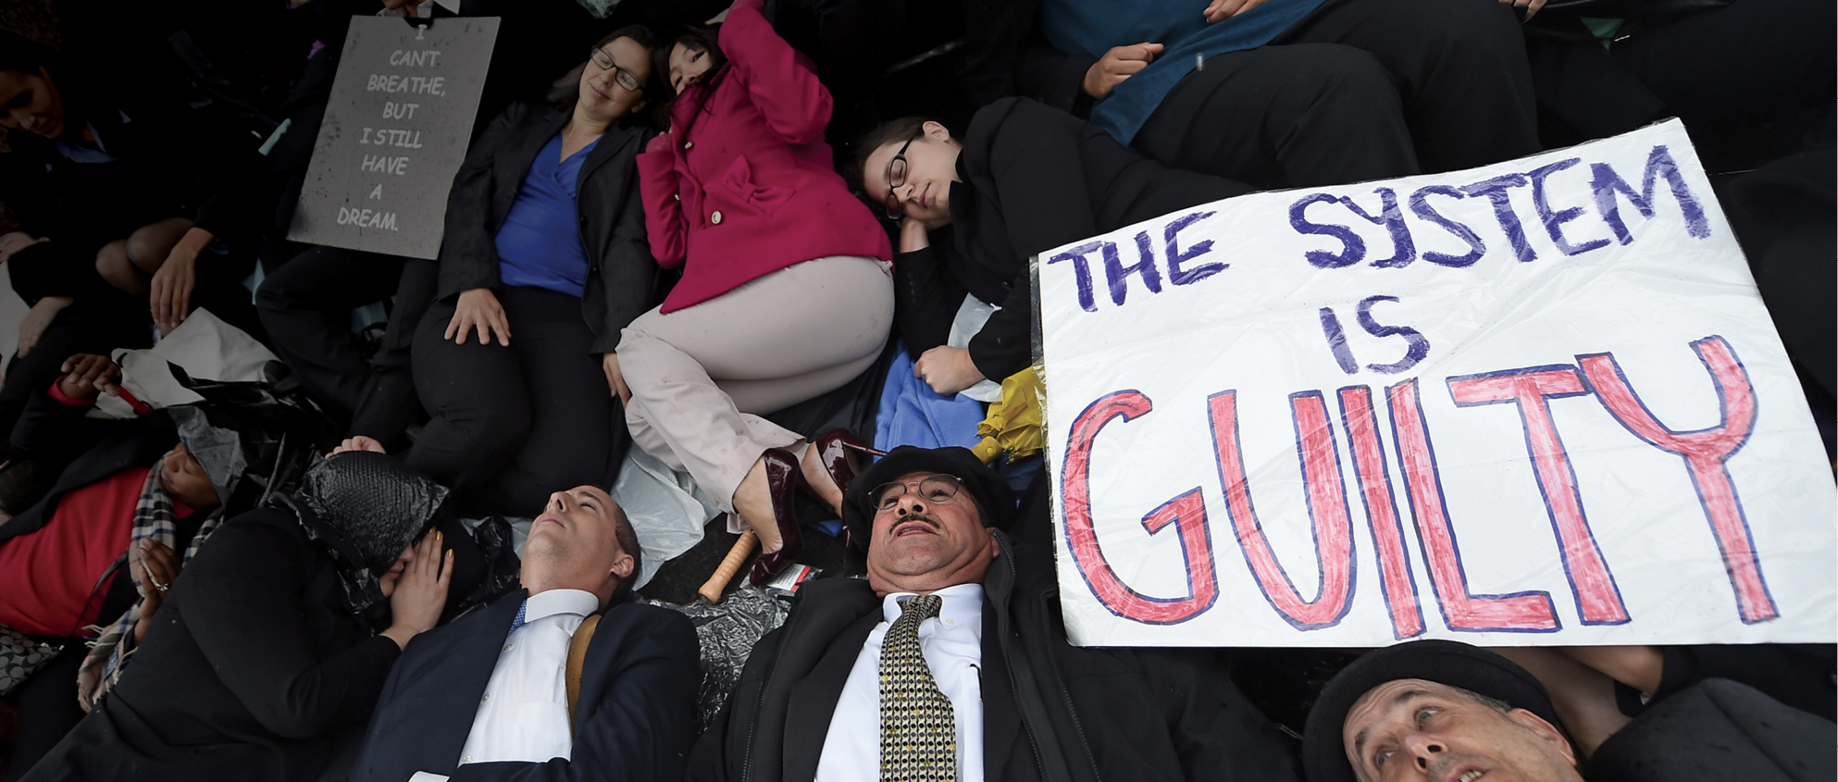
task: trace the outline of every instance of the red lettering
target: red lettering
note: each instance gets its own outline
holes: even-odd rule
[[[1355,472],[1377,553],[1381,583],[1396,637],[1402,639],[1422,635],[1425,627],[1405,546],[1402,527],[1389,477],[1389,471],[1380,439],[1370,389],[1365,386],[1353,386],[1339,390],[1340,404]]]
[[[1572,365],[1523,368],[1447,379],[1448,386],[1456,404],[1464,407],[1512,402],[1518,408],[1535,477],[1557,537],[1566,572],[1584,625],[1621,624],[1629,621],[1629,615],[1586,518],[1574,470],[1552,418],[1548,399],[1583,395],[1590,392]]]
[[[1479,595],[1471,594],[1449,517],[1417,390],[1415,378],[1387,388],[1397,449],[1412,511],[1442,614],[1450,629],[1461,631],[1551,631],[1560,629],[1548,593],[1532,591],[1503,595]]]
[[[1208,398],[1218,468],[1231,522],[1252,573],[1267,600],[1291,625],[1304,630],[1336,625],[1351,605],[1353,557],[1349,514],[1331,425],[1320,392],[1304,392],[1290,396],[1309,512],[1312,523],[1319,580],[1314,601],[1304,600],[1272,551],[1252,504],[1239,443],[1234,391],[1223,391]]]
[[[1152,411],[1152,401],[1136,390],[1126,390],[1109,393],[1091,404],[1073,423],[1063,468],[1061,493],[1068,545],[1079,572],[1100,602],[1115,615],[1147,624],[1171,624],[1185,621],[1209,609],[1216,599],[1218,589],[1204,504],[1198,488],[1188,491],[1150,512],[1141,522],[1151,535],[1173,524],[1182,551],[1189,592],[1188,597],[1167,599],[1144,596],[1120,581],[1098,544],[1090,509],[1089,482],[1091,447],[1098,433],[1113,417],[1127,421]]]
[[[1778,612],[1763,576],[1746,519],[1726,464],[1753,431],[1757,410],[1753,388],[1738,357],[1724,338],[1715,335],[1690,343],[1711,376],[1721,406],[1718,426],[1693,431],[1675,431],[1659,422],[1631,388],[1611,353],[1578,356],[1583,372],[1606,408],[1620,423],[1644,441],[1664,451],[1683,457],[1716,539],[1737,600],[1741,621],[1752,624],[1777,618]]]

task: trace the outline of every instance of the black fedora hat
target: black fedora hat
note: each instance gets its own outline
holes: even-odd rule
[[[894,449],[854,479],[844,501],[844,522],[850,534],[850,545],[861,551],[867,551],[875,511],[871,504],[873,490],[902,476],[916,472],[931,472],[951,475],[957,478],[979,506],[984,526],[1005,528],[1014,516],[1016,503],[1013,491],[998,473],[981,462],[970,450],[960,447],[928,449],[902,445]]]
[[[1377,650],[1356,659],[1329,682],[1307,717],[1302,757],[1309,782],[1355,782],[1356,777],[1344,750],[1343,730],[1348,711],[1365,693],[1386,682],[1402,679],[1419,679],[1451,686],[1502,701],[1511,707],[1526,709],[1555,726],[1560,723],[1544,686],[1528,671],[1498,654],[1465,643],[1443,640],[1417,640]]]

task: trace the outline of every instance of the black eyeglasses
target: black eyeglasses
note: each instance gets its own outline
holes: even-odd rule
[[[877,511],[886,511],[896,507],[901,497],[916,489],[920,497],[929,502],[938,503],[947,502],[958,494],[962,485],[961,481],[954,476],[938,473],[916,481],[907,482],[893,481],[877,487],[868,495],[873,498],[873,504]]]
[[[618,66],[611,55],[601,48],[594,48],[589,55],[594,64],[604,70],[614,71],[614,79],[620,86],[629,91],[635,92],[643,90],[640,81],[633,72]]]
[[[884,202],[886,218],[897,221],[903,217],[903,211],[895,190],[904,185],[908,170],[908,163],[905,154],[911,143],[923,135],[923,129],[906,141],[899,149],[889,164],[886,174],[889,187],[889,192]]]

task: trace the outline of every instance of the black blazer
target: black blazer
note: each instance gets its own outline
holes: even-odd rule
[[[640,603],[624,603],[606,609],[587,650],[574,716],[575,738],[570,761],[457,765],[483,694],[526,592],[518,589],[480,612],[415,638],[390,676],[370,724],[364,751],[351,775],[353,782],[402,782],[418,771],[449,775],[455,780],[568,780],[572,779],[679,780],[696,730],[694,702],[701,677],[699,645],[690,621],[680,613]]]
[[[933,234],[930,248],[896,256],[896,322],[913,356],[943,343],[966,292],[1001,308],[969,344],[970,356],[984,377],[998,382],[1031,364],[1032,293],[1027,260],[1035,254],[1186,207],[1252,192],[1248,185],[1212,176],[1168,168],[1132,150],[1068,114],[1030,100],[1009,97],[983,108],[973,117],[958,159],[959,181],[950,187],[951,226]]]
[[[330,555],[311,541],[289,512],[265,507],[230,520],[199,551],[176,582],[116,688],[24,778],[37,782],[68,779],[203,780],[313,780],[327,763],[331,736],[345,726],[363,724],[399,652],[395,642],[362,626],[342,607],[342,589]]]
[[[1060,614],[1044,483],[1038,482],[1025,503],[1015,543],[998,530],[1000,553],[985,575],[981,667],[985,780],[990,782],[1130,780],[1134,782],[1232,781],[1282,782],[1298,778],[1278,733],[1235,686],[1213,650],[1080,648],[1068,644]],[[696,745],[688,778],[700,782],[806,782],[814,778],[837,703],[866,638],[882,618],[882,601],[863,579],[831,578],[805,584],[786,622],[757,643],[726,703]]]
[[[580,168],[576,199],[581,237],[590,264],[582,300],[583,315],[595,336],[591,349],[595,354],[615,351],[623,327],[652,306],[658,265],[650,254],[635,162],[654,130],[616,126],[608,129]],[[537,154],[569,121],[570,111],[543,104],[517,101],[505,109],[472,146],[450,192],[439,262],[438,299],[447,299],[472,288],[498,288],[501,284],[494,237],[508,214]]]

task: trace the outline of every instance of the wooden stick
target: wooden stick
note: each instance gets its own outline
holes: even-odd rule
[[[718,603],[724,591],[753,550],[757,542],[757,535],[751,530],[744,531],[714,573],[697,592],[711,604]]]

